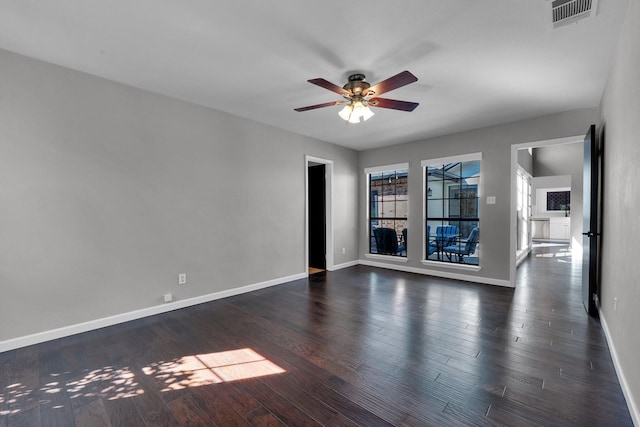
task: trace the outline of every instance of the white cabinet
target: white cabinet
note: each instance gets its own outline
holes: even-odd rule
[[[549,232],[549,238],[554,239],[558,239],[569,240],[571,236],[570,223],[570,217],[550,217]]]
[[[549,218],[537,218],[531,220],[532,228],[532,238],[537,239],[549,239],[550,235],[549,224]]]

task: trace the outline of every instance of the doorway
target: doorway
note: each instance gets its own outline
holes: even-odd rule
[[[566,243],[570,249],[570,253],[578,259],[582,257],[582,241],[576,237],[580,234],[582,222],[582,172],[584,165],[582,159],[582,147],[584,135],[550,140],[545,140],[513,145],[511,155],[511,213],[510,264],[510,282],[513,287],[517,286],[516,280],[518,264],[526,258],[525,254],[517,250],[522,248],[522,241],[525,237],[519,234],[523,229],[518,213],[523,207],[518,205],[518,180],[526,152],[545,152],[547,156],[555,150],[561,151],[560,155],[556,154],[553,162],[540,173],[541,177],[536,178],[536,173],[533,169],[533,163],[526,169],[533,174],[531,179],[537,183],[531,188],[532,206],[527,229],[529,236],[535,238],[546,229],[550,229],[550,223],[552,219],[554,224],[562,222],[566,235],[559,240]],[[536,188],[542,180],[547,187],[547,181],[557,186],[554,180],[561,179],[569,179],[567,184],[572,190],[572,197],[577,202],[571,205],[571,222],[567,221],[568,210],[553,212],[548,210],[546,194],[543,198]],[[569,157],[568,152],[578,151],[578,156]],[[553,240],[550,232],[545,240]],[[561,168],[565,176],[559,176]],[[535,168],[540,169],[540,161]],[[564,225],[566,221],[569,225]]]
[[[333,269],[331,205],[331,186],[333,166],[333,161],[306,156],[306,163],[306,270],[308,274],[314,274]]]
[[[309,196],[308,201],[308,269],[309,275],[326,270],[326,216],[325,201],[326,197],[325,176],[325,164],[308,166],[308,192]]]

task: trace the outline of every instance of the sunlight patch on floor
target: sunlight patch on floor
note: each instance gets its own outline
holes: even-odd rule
[[[544,242],[536,241],[531,247],[535,249],[544,248],[549,252],[536,253],[534,256],[537,258],[559,258],[564,259],[571,258],[573,255],[572,251],[569,248],[568,243],[554,242]],[[558,261],[564,261],[563,259]]]
[[[558,252],[556,253],[546,253],[536,254],[535,257],[538,258],[563,258],[572,257],[572,254],[569,252]]]
[[[152,376],[166,384],[162,392],[225,382],[234,381],[283,373],[286,371],[250,348],[236,350],[185,356],[176,360],[157,362],[143,368],[143,372],[147,375]]]
[[[115,368],[110,366],[88,372],[84,377],[76,381],[71,381],[67,383],[68,391],[72,399],[84,396],[85,397],[99,396],[104,397],[110,400],[133,397],[143,393],[135,379],[135,375],[128,367],[120,368]]]

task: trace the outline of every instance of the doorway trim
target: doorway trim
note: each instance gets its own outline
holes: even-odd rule
[[[325,223],[326,263],[326,268],[329,272],[334,270],[333,229],[333,211],[332,207],[333,191],[333,161],[327,159],[306,155],[305,156],[305,202],[304,206],[305,218],[305,255],[304,259],[305,265],[305,273],[308,274],[309,264],[309,214],[308,210],[309,192],[309,181],[308,170],[310,166],[321,164],[325,165]]]
[[[549,146],[583,142],[585,135],[572,136],[545,140],[541,140],[515,144],[511,144],[511,161],[510,184],[510,211],[509,215],[510,219],[510,239],[509,260],[510,266],[509,281],[511,287],[516,287],[516,272],[517,268],[516,263],[517,227],[517,219],[515,214],[517,205],[517,187],[516,182],[518,166],[517,157],[517,151],[521,149],[535,148]]]

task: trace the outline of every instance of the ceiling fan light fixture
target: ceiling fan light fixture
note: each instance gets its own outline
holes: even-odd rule
[[[364,104],[361,102],[356,102],[356,106],[355,107],[362,118],[362,120],[366,122],[368,120],[375,114],[369,107],[369,106]]]
[[[360,117],[355,115],[356,114],[352,114],[350,120],[349,118],[348,123],[350,123],[355,124],[360,123]]]
[[[338,114],[342,119],[349,122],[354,124],[359,123],[362,121],[366,121],[374,115],[370,108],[361,101],[353,101],[346,105]]]
[[[350,121],[349,120],[352,114],[352,107],[350,103],[344,106],[344,107],[338,114],[340,117],[341,118],[346,121]]]

